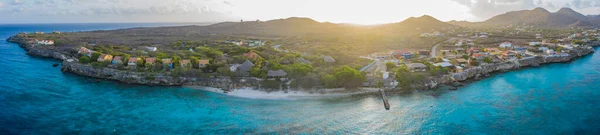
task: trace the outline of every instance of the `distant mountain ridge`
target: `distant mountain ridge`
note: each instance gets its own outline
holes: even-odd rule
[[[596,16],[586,16],[569,8],[562,8],[556,12],[550,12],[543,8],[538,7],[532,10],[528,10],[512,11],[499,15],[493,17],[485,21],[473,23],[453,21],[448,22],[448,23],[457,25],[462,26],[466,26],[470,25],[475,26],[498,26],[521,25],[527,25],[539,27],[552,28],[583,28],[600,27],[600,17]]]
[[[405,32],[402,34],[416,34],[419,32],[425,31],[429,32],[430,30],[448,28],[457,26],[444,22],[427,15],[424,15],[420,17],[411,17],[401,22],[368,26],[330,23],[328,22],[318,22],[309,18],[292,17],[284,19],[278,19],[266,21],[250,21],[230,22],[226,22],[205,26],[198,26],[198,31],[202,31],[219,34],[250,35],[288,36],[296,36],[320,34],[341,34],[364,33],[371,33],[375,34],[388,33],[394,33]]]

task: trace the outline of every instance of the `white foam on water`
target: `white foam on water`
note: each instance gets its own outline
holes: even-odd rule
[[[349,96],[358,94],[362,94],[372,92],[377,92],[377,90],[370,89],[366,89],[361,91],[355,92],[338,92],[312,93],[301,91],[288,91],[287,93],[283,91],[268,92],[254,89],[250,88],[245,88],[235,89],[227,93],[223,93],[223,89],[209,87],[189,86],[191,88],[212,92],[224,94],[229,96],[236,97],[252,99],[257,99],[280,100],[287,100],[310,99],[321,98],[338,97]]]

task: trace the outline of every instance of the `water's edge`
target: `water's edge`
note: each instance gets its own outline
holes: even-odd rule
[[[16,35],[7,39],[8,42],[16,43],[26,51],[28,55],[56,59],[62,61],[61,71],[68,72],[84,76],[115,81],[123,83],[146,85],[173,86],[197,86],[217,88],[222,91],[229,91],[241,88],[258,88],[260,82],[259,79],[247,78],[242,82],[238,81],[226,76],[219,76],[203,78],[199,77],[176,77],[172,76],[167,73],[145,73],[129,71],[124,71],[108,68],[93,68],[91,65],[78,63],[77,59],[53,50],[39,48],[28,39],[22,38]],[[411,87],[422,90],[433,90],[444,84],[450,85],[454,85],[454,82],[468,83],[476,81],[487,75],[499,72],[504,72],[521,69],[527,67],[536,67],[545,64],[567,62],[594,52],[593,47],[584,47],[575,49],[569,52],[569,56],[559,57],[543,57],[539,56],[526,58],[515,61],[510,61],[498,63],[483,65],[473,68],[467,69],[463,72],[459,73],[453,73],[440,76],[427,78],[419,83],[414,83]],[[398,91],[389,91],[395,93],[411,92],[408,90],[402,90]],[[598,44],[594,44],[591,46],[598,46]],[[361,94],[366,92],[357,92]]]

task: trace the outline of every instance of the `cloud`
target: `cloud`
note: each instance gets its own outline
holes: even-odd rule
[[[219,7],[226,6],[225,2],[214,2],[210,0],[122,0],[124,1],[118,0],[31,0],[27,1],[21,0],[11,0],[6,7],[12,9],[8,11],[20,11],[14,13],[43,14],[57,12],[71,13],[75,15],[80,14],[85,14],[89,15],[91,14],[108,15],[112,14],[115,15],[128,15],[151,14],[200,14],[208,12],[220,12]],[[48,11],[54,11],[52,12],[46,12]]]
[[[600,2],[597,0],[573,0],[572,2],[571,0],[571,5],[572,5],[576,8],[581,9],[595,7],[600,7]]]
[[[144,20],[156,22],[161,21],[177,22],[182,21],[224,21],[224,18],[227,18],[227,11],[226,7],[232,7],[224,2],[212,0],[0,0],[0,14],[7,16],[15,16],[6,20],[28,16],[28,18],[35,18],[41,16],[51,16],[55,18],[67,18],[72,19],[85,18],[89,16],[95,17],[94,20],[84,20],[87,21],[129,21]],[[124,18],[120,20],[104,20],[111,18]],[[171,20],[166,20],[162,18],[168,18]]]
[[[223,1],[224,4],[231,6],[233,6],[233,4],[231,2],[227,1]]]

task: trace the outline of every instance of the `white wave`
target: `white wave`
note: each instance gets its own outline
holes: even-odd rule
[[[362,94],[372,92],[377,92],[377,89],[364,89],[360,91],[354,92],[331,92],[332,90],[322,90],[325,91],[330,91],[330,92],[318,93],[312,93],[301,91],[288,91],[287,93],[283,91],[268,92],[254,89],[250,88],[242,88],[233,90],[227,93],[223,93],[223,89],[209,87],[187,86],[195,89],[203,90],[211,92],[220,93],[230,96],[243,98],[254,99],[282,100],[287,100],[310,99],[325,98],[338,97],[349,96],[358,94]]]

